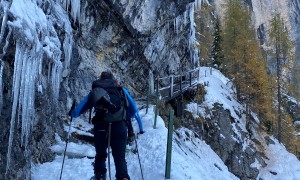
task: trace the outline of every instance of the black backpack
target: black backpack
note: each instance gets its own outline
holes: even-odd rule
[[[128,104],[127,98],[126,97],[121,87],[105,87],[107,88],[100,87],[102,88],[108,93],[108,97],[105,97],[109,99],[111,103],[115,105],[118,110],[118,111],[114,113],[106,112],[104,114],[102,110],[102,119],[105,121],[110,123],[119,121],[126,120],[126,111]],[[100,108],[101,110],[101,105],[99,106],[96,105],[95,108],[96,110]]]

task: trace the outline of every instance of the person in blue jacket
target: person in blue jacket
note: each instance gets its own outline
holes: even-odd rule
[[[111,72],[102,72],[100,77],[101,78],[93,82],[91,91],[70,113],[71,116],[75,118],[89,109],[94,108],[95,110],[95,115],[92,119],[92,123],[94,124],[94,136],[96,153],[94,167],[94,175],[91,179],[98,180],[105,180],[107,171],[105,163],[107,158],[108,138],[108,134],[109,128],[111,133],[110,144],[115,164],[116,174],[116,180],[129,180],[130,178],[128,174],[127,163],[125,157],[125,153],[127,141],[127,133],[130,140],[134,135],[134,134],[131,122],[131,118],[135,118],[138,122],[141,135],[144,132],[141,119],[138,113],[138,109],[133,99],[125,87],[120,87]]]

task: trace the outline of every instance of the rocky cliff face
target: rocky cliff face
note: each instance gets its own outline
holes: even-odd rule
[[[142,95],[148,85],[147,81],[149,73],[155,76],[164,76],[184,72],[198,65],[198,52],[196,48],[193,13],[196,5],[193,0],[174,1],[176,0],[156,1],[141,0],[133,1],[122,0],[118,1],[111,0],[71,1],[48,1],[39,0],[34,2],[22,0],[20,1],[4,1],[1,5],[1,15],[3,22],[1,33],[1,47],[9,46],[1,57],[1,81],[3,85],[0,103],[3,107],[1,113],[1,130],[0,171],[2,175],[0,179],[30,179],[30,170],[31,162],[45,162],[53,158],[48,147],[54,143],[55,132],[64,137],[63,123],[69,120],[66,114],[71,105],[73,99],[79,100],[88,93],[92,83],[103,70],[111,70],[122,84],[128,87],[133,95]],[[29,13],[25,13],[29,7],[34,9]],[[27,63],[24,59],[31,59]]]
[[[296,45],[296,52],[299,52],[300,50],[300,2],[296,0],[293,0],[289,1],[290,14],[290,18],[292,30],[292,32]],[[300,62],[300,58],[298,54],[297,55],[298,64]]]
[[[84,61],[91,59],[102,65],[99,70],[111,69],[117,76],[120,81],[135,89],[135,93],[139,93],[144,91],[147,85],[145,81],[148,77],[149,71],[153,72],[155,76],[163,76],[167,74],[174,74],[179,72],[183,72],[196,66],[198,62],[197,55],[197,50],[193,48],[194,40],[194,26],[190,24],[194,10],[193,4],[189,4],[192,0],[187,0],[179,2],[175,1],[126,1],[114,2],[109,0],[101,2],[96,1],[88,3],[82,14],[81,23],[84,27],[80,28],[82,32],[78,39],[80,43],[79,51]],[[101,11],[92,7],[101,7]],[[95,77],[100,72],[96,70]]]
[[[245,129],[242,128],[244,119],[244,115],[242,111],[236,111],[240,119],[234,118],[229,110],[224,108],[222,104],[215,103],[212,109],[205,107],[205,114],[196,117],[188,111],[184,111],[184,117],[182,121],[180,121],[182,126],[186,127],[194,132],[211,147],[218,156],[223,160],[224,164],[228,167],[229,171],[242,180],[256,179],[260,171],[253,165],[258,162],[263,168],[267,165],[265,161],[267,158],[264,152],[264,147],[261,145],[267,142],[257,137],[260,134],[258,125],[254,123],[248,124]],[[185,94],[185,97],[196,99],[198,97],[193,96],[194,92],[190,92],[189,95]],[[203,106],[203,102],[199,101],[200,106]]]
[[[288,29],[290,30],[292,39],[296,42],[296,51],[299,51],[300,44],[299,40],[300,36],[299,37],[300,25],[299,27],[300,19],[300,2],[296,0],[279,0],[281,1],[273,0],[266,1],[256,0],[242,0],[247,3],[250,9],[254,13],[252,14],[254,27],[257,31],[257,37],[261,40],[261,44],[265,43],[267,37],[269,26],[269,22],[273,15],[276,10],[280,12],[286,23]],[[214,2],[217,12],[220,17],[223,17],[225,9],[221,6],[225,4],[225,0],[214,0]],[[299,54],[297,55],[298,63],[300,60]]]

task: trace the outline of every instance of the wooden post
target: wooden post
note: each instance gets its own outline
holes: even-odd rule
[[[200,81],[200,66],[198,69],[198,84]]]
[[[156,129],[156,125],[158,113],[159,103],[159,78],[157,78],[156,85],[156,104],[155,113],[154,124],[153,128]]]
[[[180,91],[182,94],[182,76],[180,76]]]
[[[170,179],[171,165],[172,146],[172,142],[173,128],[174,111],[171,108],[169,111],[169,116],[168,133],[167,145],[166,160],[165,177],[166,179]]]
[[[169,95],[170,100],[171,99],[173,95],[173,76],[171,76],[170,79],[170,84]]]
[[[192,86],[192,72],[189,72],[189,76],[190,86]]]
[[[178,118],[179,116],[181,120],[183,117],[183,95],[181,94],[179,98],[179,102],[178,105],[179,105]]]
[[[150,83],[149,85],[147,94],[146,107],[146,114],[148,114],[149,103],[149,99],[151,95],[150,90],[151,92],[150,87]]]

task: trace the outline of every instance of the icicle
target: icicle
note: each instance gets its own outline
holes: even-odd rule
[[[200,10],[201,8],[201,6],[202,0],[195,0],[195,4],[194,2],[196,10]]]
[[[71,58],[73,43],[72,29],[70,23],[65,22],[65,31],[66,33],[65,38],[63,44],[65,59],[64,64],[64,68],[67,69],[69,68]]]
[[[176,16],[175,21],[175,31],[178,36],[178,18]]]
[[[184,25],[188,24],[187,23],[187,11],[185,11],[184,14]]]
[[[1,1],[2,3],[3,10],[4,12],[2,20],[1,30],[0,35],[0,42],[1,44],[6,28],[7,22],[8,10],[10,6],[11,3],[7,1]]]
[[[8,35],[7,35],[5,44],[3,48],[3,54],[2,56],[3,58],[6,53],[7,48],[9,44],[9,40],[11,36],[12,30],[12,29],[10,26],[9,29]]]
[[[54,101],[58,99],[62,71],[63,67],[68,69],[70,62],[73,43],[72,30],[67,14],[65,14],[62,7],[53,3],[53,11],[51,17],[45,15],[41,8],[38,7],[36,1],[19,0],[13,2],[9,11],[16,17],[14,21],[9,21],[8,24],[12,28],[15,33],[16,44],[13,80],[13,87],[12,89],[13,99],[10,126],[10,131],[7,156],[6,175],[11,165],[12,146],[14,137],[14,130],[16,127],[16,120],[21,127],[21,146],[25,147],[24,156],[25,158],[30,161],[30,155],[31,151],[28,145],[34,122],[35,112],[35,92],[36,88],[42,89],[41,85],[44,79],[48,78],[48,83],[51,88]],[[65,37],[63,45],[65,56],[64,66],[61,61],[61,43],[55,30],[54,23],[58,24],[65,28]],[[71,4],[72,10],[72,14],[75,20],[79,17],[80,11],[75,11],[79,9],[80,1],[78,0],[66,0],[64,3],[67,9]],[[23,12],[29,9],[28,8],[38,14],[40,18],[35,18]],[[44,76],[42,63],[48,63],[48,77]],[[2,64],[0,60],[1,65],[0,70],[0,81],[2,81],[3,62]],[[43,62],[43,57],[46,55],[49,61]],[[7,43],[12,30],[10,29],[7,38]],[[3,48],[4,54],[8,45],[8,43]]]
[[[66,11],[68,12],[68,9],[71,4],[71,15],[75,22],[76,22],[78,18],[79,21],[80,15],[80,0],[62,0],[62,4]]]
[[[61,0],[61,3],[63,7],[64,7],[67,12],[70,10],[68,9],[70,4],[70,0]]]
[[[51,83],[54,99],[57,100],[58,98],[60,86],[61,75],[62,71],[62,66],[60,62],[58,64],[54,63],[53,67],[52,65],[51,76]]]
[[[1,113],[3,105],[3,75],[4,63],[1,59],[0,64],[0,115],[1,117]]]
[[[176,31],[176,17],[173,21],[174,31],[175,33]]]
[[[77,19],[79,22],[80,14],[80,0],[71,0],[71,8],[72,6],[71,13],[73,18],[76,23]]]
[[[21,50],[18,43],[16,46],[16,50],[14,66],[13,85],[13,101],[11,118],[10,127],[10,131],[8,147],[7,159],[6,170],[6,175],[10,167],[11,159],[12,141],[13,143],[14,134],[15,122],[17,110],[18,103],[19,97],[20,83],[20,77],[22,65],[22,59],[23,59]]]
[[[177,16],[176,19],[176,33],[178,34],[181,28],[180,29],[181,23],[181,21],[180,16]]]
[[[3,91],[3,77],[4,63],[2,59],[1,58],[0,63],[0,115],[1,117],[1,113],[3,105],[3,93],[2,95]],[[5,56],[7,47],[8,47],[9,41],[12,31],[12,30],[9,26],[9,30],[8,35],[7,35],[5,44],[3,48],[2,58]]]
[[[189,46],[191,60],[194,65],[197,65],[198,63],[198,51],[196,47],[195,49],[196,45],[195,28],[194,15],[195,7],[193,2],[192,5],[188,5],[190,24],[190,29]]]

